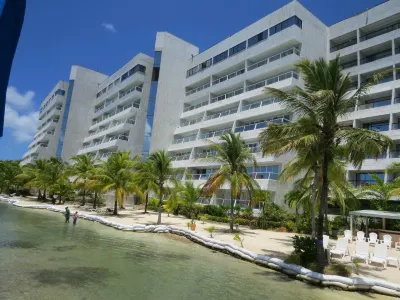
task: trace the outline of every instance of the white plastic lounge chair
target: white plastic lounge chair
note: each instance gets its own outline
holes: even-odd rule
[[[365,241],[365,233],[363,231],[359,231],[357,232],[356,241]]]
[[[362,241],[356,241],[356,248],[354,251],[352,257],[351,255],[351,260],[353,260],[353,258],[357,258],[363,260],[368,264],[369,252],[369,246],[368,242],[360,240]]]
[[[398,243],[397,241],[395,244],[395,250],[400,250],[400,238]]]
[[[371,256],[369,261],[372,262],[382,264],[385,269],[387,265],[387,246],[384,244],[376,244],[375,248],[375,252],[374,255]]]
[[[348,253],[348,240],[345,238],[339,238],[334,249],[330,250],[330,254],[332,258],[332,255],[340,255],[342,259],[345,255],[349,254]]]
[[[369,239],[367,239],[367,241],[371,246],[371,244],[375,245],[378,244],[378,237],[376,233],[371,232],[370,234],[369,232]]]
[[[392,242],[392,238],[391,235],[385,235],[383,236],[383,240],[384,241],[380,242],[386,245],[388,249],[391,249]]]
[[[349,230],[345,230],[344,233],[344,238],[346,238],[350,243],[352,240],[352,232]]]
[[[327,235],[323,235],[323,247],[324,249],[328,249],[329,240],[329,236]]]

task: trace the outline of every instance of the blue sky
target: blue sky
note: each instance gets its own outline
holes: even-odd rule
[[[37,112],[41,102],[47,95],[58,80],[68,80],[71,64],[78,64],[110,75],[139,52],[152,55],[154,50],[155,32],[160,31],[167,31],[198,46],[201,51],[222,40],[273,11],[290,2],[290,0],[277,0],[273,1],[259,0],[234,0],[226,1],[204,0],[200,1],[184,0],[154,0],[150,1],[115,0],[28,0],[25,21],[13,65],[7,93],[6,121],[4,135],[0,140],[0,159],[20,159],[30,143],[36,127]],[[300,2],[327,25],[335,23],[382,2],[384,0],[301,0]]]

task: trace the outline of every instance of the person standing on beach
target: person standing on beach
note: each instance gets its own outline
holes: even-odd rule
[[[69,223],[70,215],[70,211],[68,207],[66,207],[65,210],[66,211],[65,214],[65,223]]]
[[[73,216],[73,225],[76,225],[77,220],[78,216],[78,212],[74,213],[76,214],[73,214],[72,218]]]

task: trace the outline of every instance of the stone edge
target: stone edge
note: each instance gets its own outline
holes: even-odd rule
[[[354,277],[350,278],[332,275],[326,275],[314,272],[310,270],[300,266],[292,264],[286,264],[283,260],[258,254],[243,248],[241,248],[234,244],[217,240],[212,238],[208,238],[187,230],[179,228],[175,226],[159,225],[145,225],[141,224],[127,225],[120,224],[106,219],[99,216],[80,213],[79,217],[83,219],[98,222],[104,225],[112,227],[119,230],[140,232],[167,233],[183,236],[192,241],[207,247],[259,265],[265,267],[278,271],[298,280],[323,287],[339,288],[348,291],[352,291],[373,292],[389,296],[400,297],[400,285],[382,280],[359,277]],[[46,204],[42,205],[21,205],[18,198],[8,198],[0,197],[0,201],[10,203],[18,207],[24,208],[45,209],[56,212],[63,213],[63,209],[58,208],[55,206]]]

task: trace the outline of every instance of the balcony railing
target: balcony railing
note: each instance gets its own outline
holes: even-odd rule
[[[237,113],[238,108],[234,108],[234,109],[227,110],[222,112],[213,114],[208,116],[205,116],[205,121],[208,120],[215,119],[230,115]]]
[[[348,181],[356,187],[360,187],[376,184],[376,181],[374,180],[350,180]]]
[[[193,125],[202,121],[203,119],[203,117],[200,117],[193,120],[187,121],[181,121],[179,128],[180,127],[184,127],[188,126]]]
[[[360,64],[364,64],[368,63],[381,59],[388,57],[392,55],[392,49],[388,49],[371,55],[366,56],[366,57],[360,60]]]
[[[88,137],[89,136],[92,136],[105,131],[112,128],[117,126],[121,124],[129,124],[134,125],[135,123],[135,119],[125,119],[127,120],[120,121],[116,121],[116,122],[111,124],[108,126],[101,128],[100,127],[97,131],[89,133]]]
[[[129,89],[129,90],[125,92],[121,92],[119,95],[119,99],[120,99],[131,93],[135,91],[142,92],[142,87],[140,86],[135,86]]]
[[[113,141],[118,139],[121,140],[128,141],[128,136],[124,135],[119,135],[117,136],[113,136],[109,138],[106,142],[108,142]]]
[[[115,109],[115,110],[99,119],[93,122],[92,125],[98,124],[99,123],[119,113],[132,107],[140,108],[140,103],[134,102],[134,103],[118,108]]]
[[[354,60],[341,64],[342,69],[345,69],[353,67],[358,65],[358,62],[356,58],[355,60]]]
[[[235,77],[244,73],[245,71],[245,69],[242,69],[237,71],[221,77],[217,79],[212,81],[212,85],[216,85],[220,83]]]
[[[396,151],[391,151],[389,157],[392,158],[400,158],[400,150],[394,150]]]
[[[357,42],[357,38],[353,38],[345,42],[332,46],[330,50],[332,52],[337,51],[342,49],[356,44]]]
[[[299,77],[298,73],[294,71],[289,71],[291,72],[287,72],[264,80],[250,85],[246,87],[246,91],[250,91],[256,89],[273,84],[274,83],[285,80],[291,78],[299,79]]]
[[[185,112],[193,110],[198,108],[201,107],[208,105],[209,105],[209,101],[207,101],[209,100],[202,102],[198,104],[191,106],[189,106],[185,107],[183,111]]]
[[[205,139],[220,136],[228,133],[232,131],[232,128],[225,128],[220,130],[209,132],[202,134],[201,133],[198,139],[200,139],[198,140]]]
[[[244,111],[253,109],[268,105],[275,103],[281,102],[280,101],[280,99],[276,98],[270,98],[259,102],[246,105],[242,106],[241,111]]]
[[[277,180],[279,176],[280,175],[276,173],[266,172],[253,172],[251,173],[248,174],[254,179],[265,180]]]
[[[197,139],[197,135],[194,135],[186,137],[173,140],[172,144],[178,144],[187,142],[194,141]]]
[[[257,153],[261,152],[261,148],[259,144],[258,146],[255,146],[249,147],[251,153]]]
[[[368,33],[364,35],[360,36],[360,41],[364,41],[375,37],[381,35],[382,35],[400,28],[400,23],[396,23],[396,24],[391,25],[375,31]]]
[[[392,130],[396,130],[400,129],[400,123],[393,123],[392,126]]]
[[[290,120],[283,118],[279,118],[277,119],[276,119],[268,121],[264,121],[246,125],[240,126],[235,128],[235,132],[241,132],[248,131],[265,128],[271,123],[290,123]]]
[[[232,97],[243,93],[244,91],[243,87],[235,90],[222,95],[220,95],[216,97],[211,98],[210,104],[211,103],[213,103],[221,101]]]
[[[99,158],[107,158],[115,152],[105,152],[100,154],[99,153]]]
[[[179,155],[171,157],[172,162],[173,161],[177,161],[188,160],[190,159],[190,153],[183,155]]]
[[[389,123],[385,124],[372,124],[366,127],[363,127],[366,129],[379,132],[388,131],[389,129]]]
[[[385,152],[386,153],[381,153],[376,156],[369,155],[365,157],[367,158],[365,159],[386,159],[387,157],[387,153]]]
[[[208,82],[204,84],[193,89],[186,92],[186,96],[188,96],[192,94],[196,93],[200,91],[210,87],[210,83]]]
[[[364,104],[358,105],[358,110],[362,110],[379,107],[391,105],[391,99],[385,98],[379,98],[381,99],[376,99],[366,104]]]
[[[216,156],[217,153],[215,151],[212,151],[208,152],[196,153],[194,156],[195,159],[212,157]]]
[[[212,174],[190,174],[192,175],[187,175],[187,180],[208,180],[209,178]]]
[[[300,50],[296,47],[289,49],[277,54],[262,60],[248,66],[247,70],[249,71],[264,65],[283,58],[287,56],[295,54],[299,56],[300,56]]]

